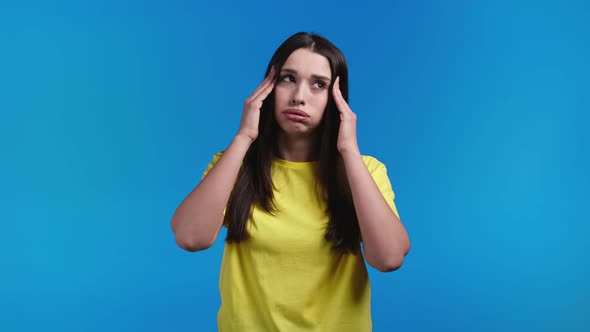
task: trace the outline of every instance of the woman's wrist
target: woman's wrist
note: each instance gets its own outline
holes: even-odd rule
[[[246,147],[247,150],[252,143],[254,141],[249,137],[246,135],[244,135],[239,133],[234,136],[234,137],[231,144],[237,144],[237,145]]]
[[[349,158],[352,157],[352,158],[361,156],[360,150],[359,150],[358,146],[353,146],[355,147],[351,147],[339,149],[339,152],[343,159]]]

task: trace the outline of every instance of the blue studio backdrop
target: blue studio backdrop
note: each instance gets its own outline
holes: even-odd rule
[[[588,242],[589,152],[590,5],[585,1],[401,1],[350,3],[309,1],[240,3],[183,1],[1,1],[0,2],[0,264],[0,331],[215,331],[219,304],[218,277],[225,232],[210,250],[191,254],[177,247],[168,222],[180,202],[196,186],[214,153],[226,148],[239,125],[243,102],[260,83],[271,55],[283,40],[297,31],[319,32],[335,43],[347,57],[350,76],[350,106],[358,117],[358,138],[362,154],[373,155],[387,165],[401,218],[409,232],[412,248],[401,269],[387,274],[369,268],[373,292],[372,305],[374,331],[590,331],[590,258]]]

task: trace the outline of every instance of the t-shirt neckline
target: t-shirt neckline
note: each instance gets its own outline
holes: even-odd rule
[[[290,161],[275,157],[274,159],[274,163],[278,165],[293,168],[297,168],[301,169],[310,168],[317,164],[319,162],[317,161],[312,161],[300,162]]]

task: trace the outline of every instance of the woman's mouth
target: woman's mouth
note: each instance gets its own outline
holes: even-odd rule
[[[310,118],[308,114],[298,109],[289,109],[284,112],[284,113],[286,117],[290,120],[300,122],[302,122],[308,118]]]

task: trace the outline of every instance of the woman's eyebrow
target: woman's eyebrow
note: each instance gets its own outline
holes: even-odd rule
[[[330,82],[331,80],[330,78],[320,75],[311,74],[312,78],[322,80],[326,80],[324,81]],[[281,72],[282,71],[293,74],[297,75],[298,73],[296,70],[288,68],[282,68]]]

